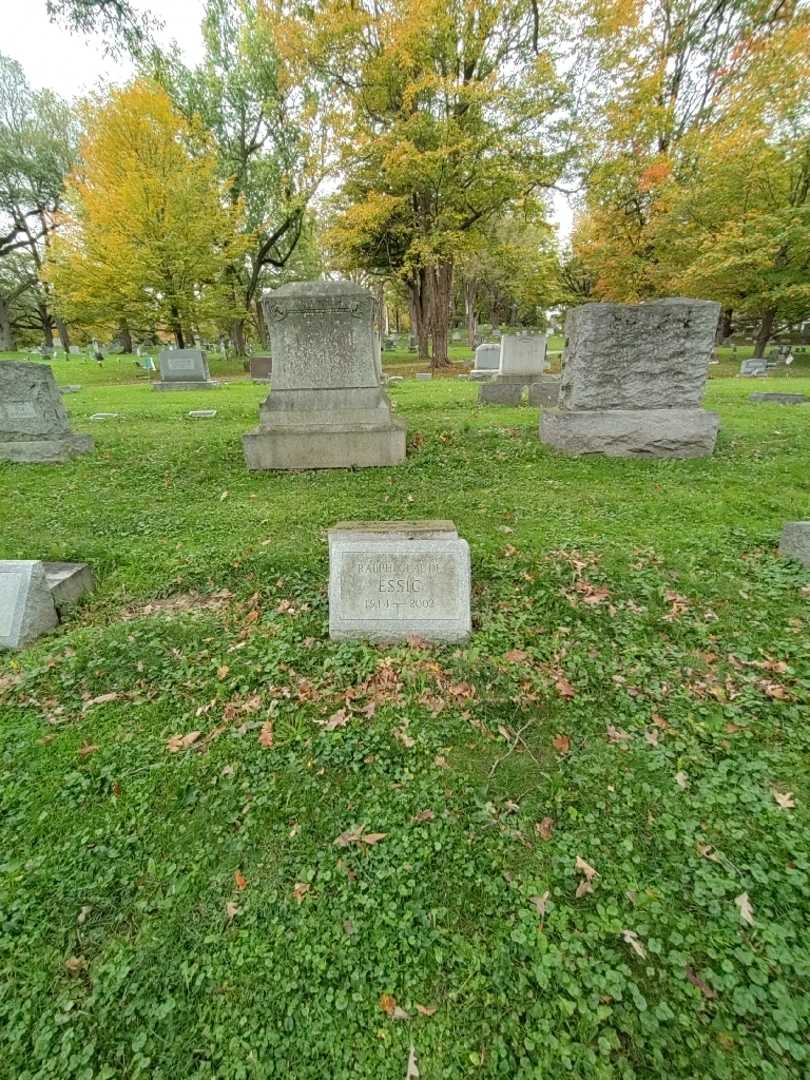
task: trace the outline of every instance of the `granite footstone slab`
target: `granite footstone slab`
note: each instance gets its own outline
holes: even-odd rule
[[[779,549],[782,556],[795,560],[810,570],[810,521],[795,521],[786,523],[783,527]]]
[[[159,354],[160,381],[152,384],[153,389],[158,391],[210,389],[219,387],[220,383],[210,378],[206,353],[196,347],[187,349],[165,350]]]
[[[529,406],[547,408],[556,406],[559,400],[561,380],[559,376],[551,375],[544,375],[529,385]]]
[[[642,304],[586,304],[569,311],[566,322],[567,347],[564,355],[558,405],[543,410],[540,423],[541,441],[570,454],[601,454],[626,457],[700,457],[713,453],[720,418],[701,408],[720,308],[716,302],[676,298]]]
[[[62,398],[50,367],[44,364],[12,361],[0,361],[0,459],[18,463],[63,463],[93,450],[94,444],[92,437],[72,432]]]
[[[449,521],[341,522],[329,531],[329,605],[330,637],[336,640],[363,639],[377,641],[396,641],[416,636],[429,640],[455,642],[466,640],[471,630],[470,597],[471,593],[469,547]]]
[[[369,291],[350,282],[313,281],[287,285],[266,294],[263,299],[265,319],[270,330],[273,360],[272,390],[260,408],[258,428],[242,437],[246,461],[250,470],[284,470],[383,466],[396,465],[405,459],[405,423],[392,415],[390,401],[383,388],[379,347],[374,328],[374,297]]]
[[[43,566],[48,584],[55,607],[60,614],[75,603],[86,593],[92,590],[95,586],[95,577],[89,566],[84,563],[54,562],[43,562]]]
[[[753,403],[793,405],[810,404],[810,397],[802,394],[796,394],[777,392],[756,392],[749,395],[749,400]]]
[[[514,406],[520,405],[523,397],[525,386],[524,382],[487,382],[481,384],[479,388],[479,403],[484,404]]]

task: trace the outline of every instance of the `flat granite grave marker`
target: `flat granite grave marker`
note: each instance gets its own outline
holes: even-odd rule
[[[93,450],[94,442],[90,436],[71,432],[67,413],[50,367],[41,363],[2,361],[0,365],[0,460],[22,463],[62,463]]]
[[[782,392],[756,392],[749,395],[749,401],[754,403],[798,405],[810,403],[810,397],[803,394],[794,394]]]
[[[468,543],[459,537],[451,521],[394,521],[390,522],[343,522],[328,531],[330,564],[329,597],[330,638],[338,640],[362,638],[377,641],[402,640],[414,635],[429,640],[457,642],[465,640],[471,632],[470,597],[470,558]]]
[[[779,549],[782,556],[799,561],[805,568],[810,568],[810,521],[796,521],[784,523]]]
[[[767,370],[768,366],[767,361],[764,359],[747,359],[742,361],[739,372],[740,376],[757,377],[767,375]]]
[[[220,383],[210,378],[206,354],[199,348],[187,348],[189,349],[165,350],[159,353],[160,381],[152,384],[154,391],[210,389],[219,387]]]
[[[611,456],[697,457],[712,454],[720,421],[716,413],[703,410],[701,404],[721,306],[717,302],[676,298],[641,304],[591,303],[569,310],[566,321],[567,348],[564,355],[558,407],[543,409],[540,425],[540,440],[556,449],[575,454],[599,453]]]
[[[406,427],[402,420],[392,416],[390,401],[383,388],[379,345],[374,328],[374,297],[369,291],[351,282],[312,281],[287,285],[266,294],[263,299],[265,319],[270,331],[274,361],[272,390],[260,408],[258,428],[242,437],[246,462],[250,470],[366,467],[394,465],[404,460]]]
[[[0,649],[15,649],[22,648],[58,625],[60,614],[94,586],[94,575],[85,563],[51,563],[34,560],[0,560]]]

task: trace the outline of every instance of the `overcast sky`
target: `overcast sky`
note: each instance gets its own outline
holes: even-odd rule
[[[12,57],[21,64],[30,82],[37,88],[49,88],[70,99],[80,96],[92,88],[100,79],[112,82],[125,82],[132,72],[132,65],[124,57],[114,60],[106,56],[101,39],[94,36],[72,35],[51,23],[46,14],[45,0],[0,0],[0,51]],[[179,43],[189,64],[201,59],[202,43],[200,31],[204,0],[135,0],[135,6],[142,10],[151,10],[166,26],[160,37],[167,44],[173,39]],[[572,214],[564,195],[554,193],[553,204],[555,218],[564,237],[569,234]]]

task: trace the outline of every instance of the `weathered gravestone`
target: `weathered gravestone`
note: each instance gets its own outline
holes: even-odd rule
[[[34,560],[0,561],[0,649],[15,649],[23,647],[58,625],[60,613],[95,585],[92,573],[85,564],[63,563],[44,563]]]
[[[770,393],[764,392],[756,392],[749,395],[749,399],[752,403],[797,404],[806,404],[810,403],[810,397],[802,394],[796,394],[777,392]]]
[[[701,409],[720,306],[716,302],[675,298],[636,305],[589,303],[569,311],[566,323],[567,348],[564,357],[558,408],[545,409],[541,415],[540,440],[560,450],[574,454],[597,453],[616,456],[696,457],[712,454],[719,425],[718,415]]]
[[[795,521],[786,523],[783,527],[780,544],[780,554],[788,558],[796,560],[806,568],[810,568],[810,521]]]
[[[547,365],[546,356],[546,340],[545,336],[524,334],[512,335],[503,334],[499,348],[499,362],[497,371],[494,375],[494,382],[482,385],[479,392],[480,403],[499,404],[517,404],[522,398],[524,388],[529,387],[540,378]],[[494,386],[499,384],[508,385],[518,389],[517,395],[495,390]]]
[[[416,372],[415,378],[420,381],[427,381],[432,380],[432,372]]]
[[[540,378],[546,367],[546,338],[541,335],[524,334],[510,335],[505,334],[501,337],[499,366],[496,378],[502,382],[516,382],[527,385]]]
[[[474,379],[491,378],[497,372],[500,362],[500,346],[496,344],[479,344],[475,351],[474,367],[469,376]]]
[[[428,640],[461,641],[468,637],[471,629],[470,602],[470,556],[467,542],[459,538],[453,523],[448,521],[340,523],[329,531],[330,578],[329,583],[330,638],[337,639],[402,640],[414,635]]]
[[[1,361],[0,366],[0,460],[22,463],[61,463],[93,450],[94,442],[90,436],[72,433],[67,413],[50,367],[39,363]]]
[[[255,355],[250,358],[249,365],[250,376],[253,381],[259,383],[267,383],[271,381],[272,367],[272,356],[268,355]]]
[[[315,281],[286,285],[263,296],[265,319],[270,330],[274,363],[272,390],[260,409],[260,426],[243,437],[244,452],[249,470],[330,468],[396,465],[405,459],[405,422],[392,416],[389,398],[383,389],[379,345],[374,329],[374,298],[369,291],[350,282]]]
[[[739,374],[743,376],[764,376],[767,374],[768,362],[764,359],[752,359],[743,360],[741,363]]]
[[[152,384],[154,390],[191,390],[216,388],[220,385],[218,381],[210,378],[206,355],[201,349],[189,348],[187,349],[165,350],[159,354],[160,381]]]

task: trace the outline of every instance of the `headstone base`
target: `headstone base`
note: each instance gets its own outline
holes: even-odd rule
[[[185,390],[202,390],[218,388],[221,384],[218,380],[194,381],[177,381],[155,382],[152,385],[153,390],[160,391]]]
[[[453,523],[448,521],[342,522],[329,531],[329,603],[330,639],[339,640],[398,641],[413,636],[435,641],[458,642],[466,640],[471,630],[470,599],[470,558],[468,542],[459,538]]]
[[[392,418],[380,424],[308,425],[286,425],[274,429],[260,427],[242,437],[247,468],[255,471],[266,470],[296,470],[361,467],[380,467],[400,464],[406,458],[406,426],[403,420]]]
[[[561,380],[559,376],[542,376],[529,386],[529,405],[533,407],[557,407],[559,400]]]
[[[783,530],[779,549],[782,556],[795,560],[810,570],[810,521],[795,521],[785,523]]]
[[[557,408],[543,410],[540,423],[540,438],[543,443],[569,454],[601,454],[620,457],[662,457],[687,458],[707,456],[713,451],[719,426],[718,414],[703,409],[591,410],[568,411]]]
[[[0,460],[18,463],[64,463],[74,458],[93,451],[95,445],[92,436],[77,434],[69,434],[57,438],[37,440],[0,442]]]
[[[92,571],[88,565],[83,563],[51,562],[43,562],[43,566],[46,576],[48,585],[55,607],[59,611],[70,606],[95,587],[95,579]]]

